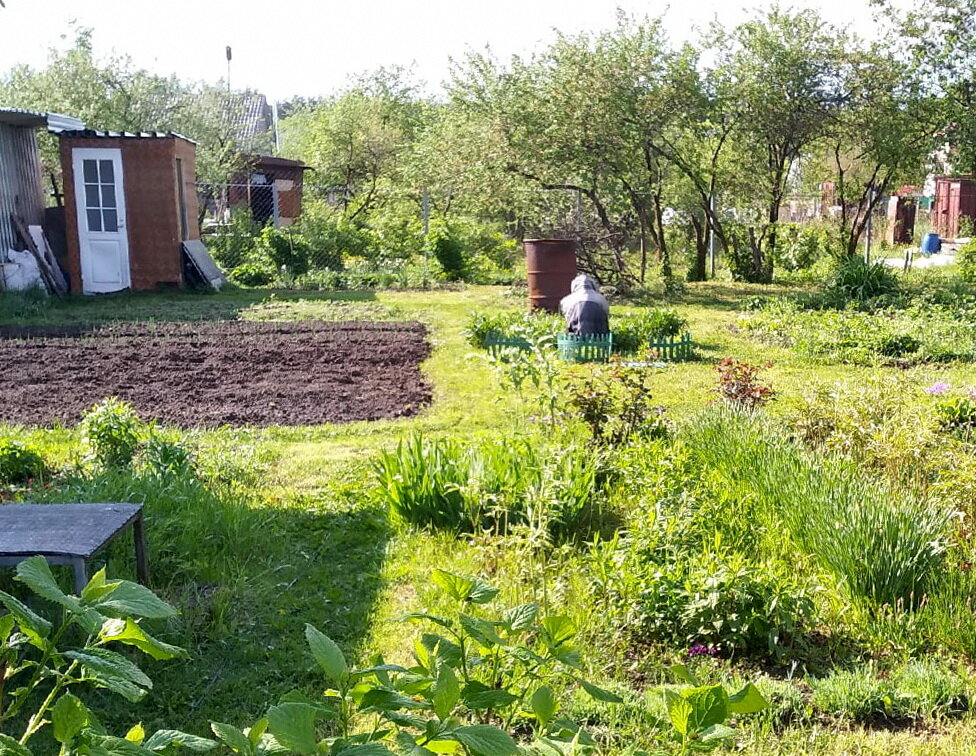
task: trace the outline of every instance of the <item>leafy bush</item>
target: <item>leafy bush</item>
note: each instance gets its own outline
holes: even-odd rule
[[[899,291],[899,284],[891,268],[883,262],[866,263],[859,255],[840,259],[825,282],[825,294],[836,302],[843,303],[849,301],[864,302],[881,297],[893,295]]]
[[[85,413],[80,424],[83,439],[89,447],[93,460],[102,467],[109,468],[125,467],[131,463],[138,449],[145,427],[131,405],[115,397],[110,397],[95,405]]]
[[[592,455],[580,449],[542,449],[527,439],[507,439],[468,448],[450,439],[428,439],[414,435],[400,441],[395,451],[381,453],[374,462],[373,469],[380,496],[400,520],[416,526],[464,532],[494,529],[504,532],[514,525],[543,520],[552,536],[563,539],[571,538],[587,527],[595,515],[597,467]]]
[[[564,328],[563,319],[559,315],[542,312],[523,312],[509,311],[495,313],[473,312],[469,317],[465,330],[465,335],[468,343],[477,348],[485,348],[492,337],[506,339],[517,338],[525,336],[532,337],[554,336]]]
[[[968,394],[948,396],[939,400],[934,407],[936,417],[941,429],[947,431],[960,431],[968,436],[976,426],[976,396],[971,390]]]
[[[24,484],[33,479],[41,479],[47,476],[48,470],[45,460],[36,448],[24,442],[11,439],[2,439],[0,443],[0,484]]]
[[[446,228],[443,232],[432,234],[428,242],[448,281],[459,281],[465,279],[466,264],[463,245],[459,239],[452,235],[450,229]]]
[[[972,239],[960,247],[956,256],[956,260],[960,276],[965,281],[971,283],[976,282],[976,239]]]
[[[761,366],[730,358],[725,358],[715,367],[719,374],[719,384],[714,390],[727,405],[740,409],[752,410],[762,406],[775,398],[775,392],[768,384],[759,379],[759,374],[763,368],[771,367],[771,363]]]
[[[635,315],[615,318],[612,328],[615,351],[625,354],[640,354],[647,349],[649,341],[680,335],[687,327],[687,320],[671,309],[651,309]]]
[[[788,271],[797,271],[808,270],[821,260],[836,257],[840,252],[840,238],[835,227],[827,223],[790,223],[777,226],[777,242],[775,258],[775,264],[777,268]]]
[[[221,268],[230,273],[255,255],[261,228],[253,219],[250,209],[245,207],[236,207],[231,210],[229,221],[215,228],[214,232],[207,235],[205,239],[208,250]]]
[[[614,360],[608,365],[579,370],[570,375],[567,387],[567,403],[589,428],[593,443],[615,446],[625,443],[634,438],[662,438],[668,436],[669,426],[664,417],[664,408],[653,404],[649,386],[650,375],[646,369],[623,366]]]
[[[664,640],[685,648],[697,643],[728,652],[737,651],[781,654],[808,626],[814,615],[813,597],[816,587],[796,577],[782,575],[765,565],[731,553],[709,552],[659,565],[646,575],[637,608],[642,634],[646,637]]]
[[[277,271],[286,271],[289,275],[298,276],[308,272],[310,265],[311,246],[301,233],[293,229],[277,228],[269,225],[263,228],[260,235],[260,250],[270,261]]]
[[[161,477],[174,476],[188,476],[193,474],[193,459],[190,450],[181,443],[164,439],[156,435],[152,435],[141,450],[140,454],[142,462],[151,473]]]
[[[257,262],[244,262],[231,270],[230,277],[234,282],[246,286],[267,286],[275,279],[276,272],[271,266],[265,263]]]

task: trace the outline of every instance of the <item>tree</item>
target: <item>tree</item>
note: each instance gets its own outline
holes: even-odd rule
[[[845,102],[843,82],[844,52],[849,42],[848,34],[824,22],[815,11],[783,11],[773,7],[765,16],[739,25],[730,32],[715,26],[711,47],[718,54],[717,75],[728,80],[734,123],[733,135],[737,168],[751,189],[736,205],[748,219],[746,231],[749,255],[738,272],[746,281],[763,282],[771,281],[780,207],[794,177],[794,169],[807,148],[825,135]]]

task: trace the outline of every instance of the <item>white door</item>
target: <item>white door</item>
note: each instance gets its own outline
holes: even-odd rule
[[[81,265],[82,287],[84,293],[101,293],[118,291],[129,287],[131,283],[122,168],[121,150],[116,148],[75,148],[73,152],[73,159]]]

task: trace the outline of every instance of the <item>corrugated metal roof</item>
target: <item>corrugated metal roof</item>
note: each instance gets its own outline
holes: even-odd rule
[[[37,128],[46,127],[51,131],[56,133],[66,130],[77,130],[84,129],[85,125],[83,121],[74,117],[56,113],[36,111],[17,108],[0,108],[0,123],[16,126]]]
[[[196,141],[174,132],[123,132],[103,130],[82,129],[80,130],[67,130],[60,132],[59,136],[71,138],[118,138],[151,139],[178,138],[197,145]]]

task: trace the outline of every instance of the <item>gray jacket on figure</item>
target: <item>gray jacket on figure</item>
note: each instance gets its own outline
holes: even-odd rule
[[[600,293],[594,280],[588,276],[581,274],[572,281],[570,294],[563,298],[560,303],[560,309],[566,320],[566,333],[580,335],[604,335],[609,333],[609,305],[605,297]]]

